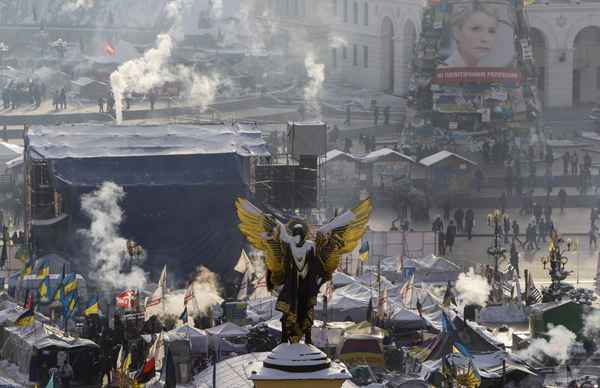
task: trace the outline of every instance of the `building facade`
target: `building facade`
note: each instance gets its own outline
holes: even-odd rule
[[[418,0],[268,0],[269,14],[281,30],[294,34],[303,33],[318,49],[321,62],[326,63],[327,79],[356,87],[402,95],[406,94],[415,44],[420,30],[421,11],[425,2]],[[528,17],[531,28],[531,36],[539,79],[540,98],[546,107],[568,107],[594,103],[600,99],[600,1],[550,0],[536,3],[528,8]]]

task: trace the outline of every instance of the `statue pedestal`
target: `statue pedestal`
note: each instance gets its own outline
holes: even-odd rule
[[[248,378],[254,382],[256,388],[279,388],[283,387],[290,388],[340,388],[344,382],[352,377],[345,365],[330,360],[324,353],[314,346],[299,343],[289,344],[285,343],[276,347],[264,361],[251,363],[248,368]]]

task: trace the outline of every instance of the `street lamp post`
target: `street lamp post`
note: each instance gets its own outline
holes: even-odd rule
[[[544,302],[549,301],[559,300],[563,293],[562,281],[568,277],[568,272],[564,269],[569,260],[564,254],[565,251],[569,252],[573,250],[577,250],[577,243],[569,239],[566,241],[559,237],[558,233],[554,230],[551,231],[550,240],[551,238],[548,254],[549,255],[541,257],[541,261],[545,270],[548,264],[549,266],[548,273],[551,279],[551,284],[544,296]]]
[[[59,58],[63,59],[68,43],[61,38],[59,38],[59,39],[53,42],[51,46],[56,49],[59,55]]]

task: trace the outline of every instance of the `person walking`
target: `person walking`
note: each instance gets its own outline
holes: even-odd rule
[[[561,214],[565,213],[564,212],[564,208],[566,207],[567,195],[566,190],[563,188],[561,188],[558,193],[559,205],[561,210]]]
[[[590,226],[589,235],[589,249],[592,249],[592,244],[595,251],[597,248],[597,237],[598,229],[595,224],[593,224]]]
[[[505,244],[508,244],[509,242],[509,236],[511,228],[511,224],[510,220],[508,216],[505,216],[503,219],[503,224],[504,240]]]
[[[474,226],[474,212],[470,207],[465,213],[465,227],[467,234],[468,240],[472,240],[472,234]]]
[[[506,193],[504,192],[502,192],[499,199],[500,209],[503,214],[505,213],[507,204],[507,200]]]
[[[475,172],[474,181],[477,192],[481,192],[484,176],[482,171],[479,167]]]
[[[538,242],[546,242],[546,238],[548,230],[547,225],[545,218],[540,218],[540,219],[538,223]]]
[[[434,232],[438,232],[443,230],[444,228],[443,222],[440,216],[438,215],[432,224],[432,231]]]
[[[66,92],[65,88],[62,88],[60,94],[60,98],[61,108],[64,110],[68,109],[67,108],[67,101]]]
[[[570,158],[570,154],[568,151],[564,153],[562,157],[563,165],[563,175],[568,175],[569,171]]]
[[[375,105],[374,106],[374,112],[373,110],[374,118],[374,126],[377,127],[378,125],[380,112],[379,111],[379,106]]]
[[[390,106],[385,106],[383,110],[384,118],[384,123],[385,125],[389,125],[390,119]]]
[[[519,237],[520,231],[520,227],[516,219],[512,221],[512,228],[513,244],[515,240],[518,241],[521,246],[523,246],[523,242],[521,241]]]
[[[464,230],[464,210],[460,207],[455,210],[454,215],[454,219],[456,222],[457,232],[462,233]]]
[[[71,366],[68,361],[69,360],[65,360],[62,366],[60,367],[58,372],[60,377],[61,387],[62,388],[70,388],[70,384],[73,376],[73,370]]]
[[[456,233],[456,227],[452,219],[450,221],[446,231],[446,244],[449,253],[452,253],[452,249],[455,241]]]
[[[571,175],[576,176],[578,175],[578,155],[576,151],[575,150],[571,156]]]
[[[351,124],[351,106],[352,105],[348,104],[346,106],[346,115],[344,123],[344,125],[350,126]]]
[[[517,277],[520,277],[519,272],[519,255],[514,239],[513,241],[510,250],[510,263],[513,268],[516,272],[517,273]]]
[[[535,222],[538,224],[542,215],[542,209],[541,205],[537,204],[538,203],[533,203],[533,214],[535,218]]]
[[[104,100],[101,96],[98,100],[98,103],[99,113],[103,113],[104,111]]]
[[[438,255],[443,256],[447,255],[446,254],[446,245],[445,234],[443,230],[441,230],[437,233],[438,235]]]

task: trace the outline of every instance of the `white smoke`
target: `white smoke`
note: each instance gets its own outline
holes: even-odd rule
[[[207,312],[210,307],[216,304],[220,304],[223,300],[220,295],[221,291],[216,275],[204,266],[200,266],[196,274],[192,283],[195,297],[193,301],[188,302],[188,315],[193,316],[197,314],[203,314]],[[166,297],[166,312],[170,314],[179,316],[184,308],[184,298],[186,289],[171,291]]]
[[[576,340],[576,335],[563,326],[561,325],[553,327],[549,325],[549,329],[547,333],[548,337],[548,340],[541,338],[534,339],[528,347],[517,354],[525,359],[540,361],[540,355],[544,355],[555,360],[560,363],[563,363],[569,359],[569,350]]]
[[[71,12],[75,11],[79,9],[90,9],[94,7],[95,5],[95,0],[69,0],[64,4],[63,9],[64,12]]]
[[[329,43],[330,47],[335,48],[347,47],[348,43],[346,39],[338,35],[331,35],[329,39]]]
[[[104,182],[99,189],[91,193],[83,195],[81,199],[82,212],[91,219],[90,229],[78,231],[85,237],[89,244],[89,254],[92,270],[98,281],[116,288],[134,288],[143,289],[146,283],[146,277],[144,272],[138,265],[133,265],[130,273],[121,273],[123,261],[126,257],[127,240],[118,235],[118,228],[123,219],[123,212],[119,204],[124,199],[125,195],[123,188],[111,182]]]
[[[304,63],[309,79],[307,84],[304,89],[304,98],[308,111],[313,114],[319,119],[321,119],[321,108],[319,102],[319,97],[322,90],[325,77],[325,64],[316,63],[314,53],[312,50],[307,52]]]
[[[111,86],[115,101],[116,120],[118,124],[122,123],[123,96],[128,92],[147,93],[153,89],[162,85],[166,82],[179,81],[188,87],[186,95],[193,103],[203,109],[213,101],[215,96],[219,79],[217,75],[206,76],[197,74],[183,66],[169,67],[168,61],[177,42],[184,38],[183,23],[183,15],[189,5],[189,0],[173,0],[165,5],[166,16],[174,23],[167,33],[161,34],[157,37],[156,47],[146,51],[142,57],[124,63],[110,76]]]
[[[463,304],[476,304],[481,306],[485,306],[490,292],[490,287],[486,279],[479,275],[475,274],[473,268],[470,268],[468,272],[459,274],[455,289],[456,288],[458,295],[458,297]]]
[[[592,313],[585,317],[583,333],[586,336],[590,338],[600,338],[600,310],[596,310],[592,312]]]

